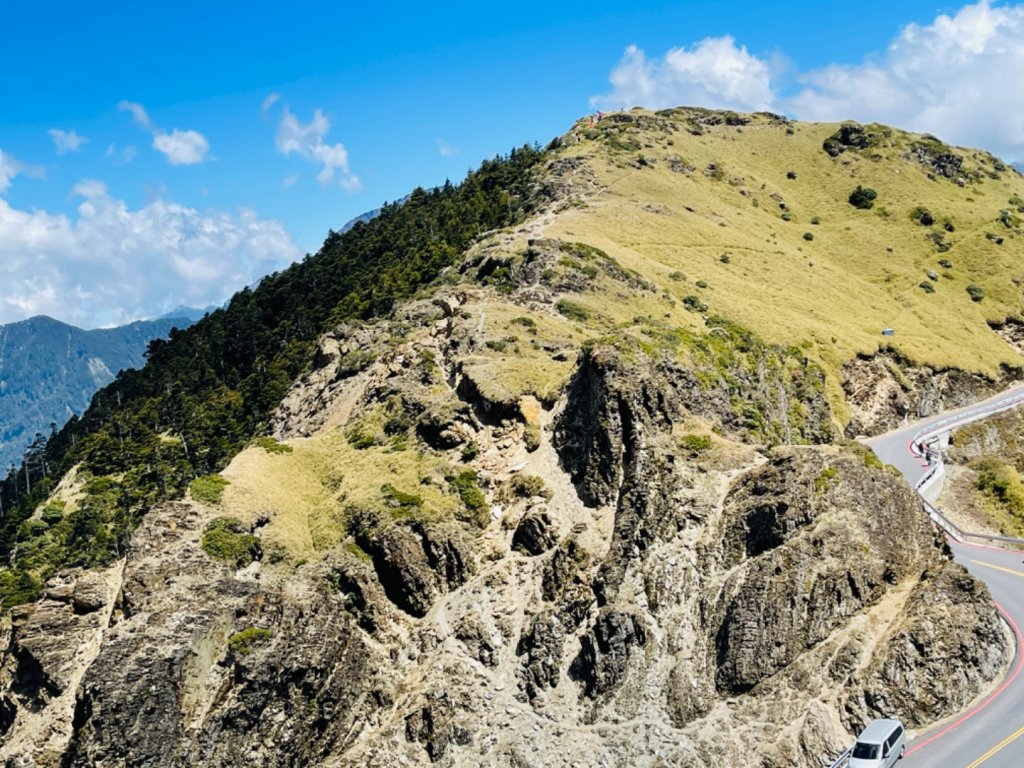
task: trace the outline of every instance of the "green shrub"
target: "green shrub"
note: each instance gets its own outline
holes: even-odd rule
[[[805,232],[803,235],[803,239],[806,241],[813,241],[814,237],[813,233],[809,232]]]
[[[240,567],[246,565],[262,555],[259,539],[248,531],[241,521],[233,517],[217,517],[205,526],[201,541],[202,549],[213,558],[230,562]]]
[[[463,469],[456,475],[447,478],[450,487],[458,495],[466,509],[470,514],[470,519],[482,527],[486,525],[489,518],[489,507],[486,496],[479,486],[476,472],[471,469]]]
[[[381,491],[384,501],[385,506],[397,513],[407,513],[418,509],[422,507],[423,501],[422,497],[418,495],[406,492],[396,488],[388,482],[381,486]]]
[[[941,259],[937,262],[940,266],[946,269],[951,269],[953,266],[952,262],[947,259]]]
[[[700,300],[700,298],[694,295],[688,295],[681,300],[686,309],[693,312],[705,312],[708,308],[708,304]]]
[[[935,292],[935,288],[933,286],[931,282],[926,280],[919,283],[919,287],[926,293],[930,294]]]
[[[552,495],[551,491],[547,489],[542,478],[534,475],[524,475],[520,474],[514,476],[510,482],[509,486],[512,493],[516,496],[524,498],[528,498],[536,496],[541,496],[546,499],[550,499]]]
[[[475,442],[471,441],[462,446],[461,453],[461,457],[464,462],[472,461],[479,453],[479,448]]]
[[[712,440],[710,436],[697,434],[687,434],[680,439],[680,443],[683,449],[695,454],[709,450],[712,446]]]
[[[973,302],[981,302],[985,297],[983,289],[979,286],[975,284],[970,284],[965,289]]]
[[[910,211],[909,216],[911,220],[924,226],[931,226],[934,222],[934,218],[927,208],[920,206],[916,206]]]
[[[44,521],[40,519],[29,519],[22,523],[19,528],[17,537],[18,541],[25,541],[46,533],[50,526]]]
[[[787,211],[783,211],[781,214],[781,220],[788,222],[792,220],[792,216],[791,212]]]
[[[835,468],[830,466],[823,469],[819,474],[815,481],[815,490],[820,493],[828,490],[832,483],[838,476],[838,472]]]
[[[66,506],[64,502],[60,501],[54,501],[47,504],[42,511],[41,515],[41,519],[49,525],[53,525],[63,519]]]
[[[536,425],[527,425],[524,431],[524,439],[526,450],[529,452],[534,452],[541,446],[541,437],[540,428]]]
[[[217,504],[221,501],[225,488],[231,483],[219,474],[213,474],[198,477],[191,481],[189,488],[192,498],[196,501],[211,506]]]
[[[263,643],[269,639],[273,634],[272,630],[254,627],[247,627],[247,628],[233,634],[229,637],[228,644],[229,651],[236,655],[246,655],[252,651],[256,645]]]
[[[858,185],[848,198],[850,204],[859,209],[872,209],[877,198],[877,192],[870,188]]]
[[[987,456],[972,462],[969,466],[978,473],[977,484],[978,489],[985,493],[1011,513],[1018,517],[1024,517],[1024,485],[1018,472],[1011,466],[994,457]]]
[[[820,217],[816,216],[813,216],[810,220],[810,224],[813,225],[819,225],[821,221]]]
[[[719,260],[721,263],[728,264],[731,262],[731,258],[729,254],[724,253],[719,256]]]
[[[704,289],[708,288],[708,283],[702,279],[698,280],[697,280],[695,284],[698,289]]]
[[[357,421],[349,426],[346,432],[346,438],[350,445],[359,450],[364,450],[376,445],[376,435],[363,424]]]
[[[284,454],[291,453],[293,450],[291,446],[284,444],[269,436],[259,436],[252,441],[252,445],[262,449],[269,454]]]
[[[555,306],[557,311],[567,318],[574,321],[583,322],[587,321],[590,317],[590,313],[585,307],[578,303],[567,299],[560,299]]]
[[[669,274],[669,278],[674,281],[683,282],[687,280],[686,274],[680,271],[674,271]]]
[[[537,327],[536,323],[531,317],[521,316],[511,319],[510,324],[524,327],[529,333],[537,333]]]

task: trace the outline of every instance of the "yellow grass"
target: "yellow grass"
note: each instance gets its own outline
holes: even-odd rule
[[[588,198],[586,207],[565,209],[548,229],[546,236],[595,245],[677,297],[698,295],[710,310],[753,330],[768,341],[789,345],[813,342],[808,353],[830,372],[834,396],[839,365],[858,354],[875,352],[885,342],[917,362],[994,374],[1000,364],[1021,365],[1020,358],[985,322],[1021,315],[1021,290],[1011,281],[1024,277],[1024,241],[995,220],[1013,194],[1024,195],[1024,180],[1011,172],[960,187],[948,179],[929,180],[920,166],[888,148],[877,162],[850,150],[833,160],[820,147],[838,124],[795,124],[794,135],[764,120],[741,128],[716,125],[701,136],[653,131],[643,134],[641,152],[620,152],[592,139],[563,151],[590,157],[602,190]],[[957,231],[944,236],[954,247],[941,254],[925,236],[930,230],[910,220],[909,211],[919,205],[954,221]],[[614,322],[621,322],[634,307],[596,295],[588,300]],[[875,210],[856,210],[846,199],[858,183],[878,191]],[[663,156],[670,154],[680,155],[698,170],[691,174],[670,172]],[[935,294],[925,294],[918,286],[929,269],[949,274],[938,279]],[[625,165],[639,154],[656,159],[655,168],[636,169]],[[971,282],[984,287],[986,299],[973,303],[964,289]],[[701,172],[712,162],[724,167],[725,179],[716,181]],[[785,222],[773,193],[781,194],[793,219]],[[1001,247],[985,239],[986,231],[1006,238]],[[684,283],[668,278],[677,271],[687,274]],[[937,262],[946,257],[954,268],[944,271]],[[882,337],[882,328],[895,328],[895,337]],[[707,289],[696,288],[696,280],[707,281]],[[813,232],[814,241],[803,240],[804,232]]]
[[[276,544],[284,547],[294,559],[310,559],[336,546],[344,539],[347,520],[346,510],[351,507],[382,508],[381,485],[389,483],[399,490],[420,495],[424,501],[422,514],[426,516],[448,516],[456,510],[458,501],[447,492],[444,479],[448,463],[415,450],[393,451],[383,446],[359,450],[351,446],[339,430],[311,438],[285,441],[294,450],[290,453],[270,454],[257,447],[248,448],[236,457],[222,474],[232,483],[226,487],[221,504],[224,513],[251,523],[266,513],[271,521],[262,534],[266,546]]]

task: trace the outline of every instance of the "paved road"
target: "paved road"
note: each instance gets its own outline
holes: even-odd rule
[[[976,707],[929,731],[919,734],[909,743],[903,765],[909,768],[1021,768],[1024,764],[1024,680],[1020,628],[1024,626],[1024,552],[1013,552],[996,548],[951,542],[956,559],[987,584],[997,605],[1017,634],[1018,650],[1007,678]],[[898,467],[914,486],[927,472],[926,463],[915,455],[909,444],[917,435],[941,428],[947,424],[977,420],[1021,401],[1024,390],[1016,388],[973,406],[945,413],[873,439],[869,443],[882,460]]]

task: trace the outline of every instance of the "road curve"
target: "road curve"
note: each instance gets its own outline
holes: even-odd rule
[[[908,768],[1021,768],[1024,764],[1024,659],[1021,653],[1024,624],[1024,552],[949,541],[956,559],[974,575],[986,583],[999,609],[1017,636],[1017,653],[1006,678],[976,706],[939,726],[916,735],[908,745],[903,764]],[[959,424],[975,421],[1021,403],[1024,389],[1014,388],[978,404],[937,415],[868,441],[880,459],[899,468],[913,487],[927,472],[927,463],[916,455],[911,443],[919,435],[934,431],[952,423]]]

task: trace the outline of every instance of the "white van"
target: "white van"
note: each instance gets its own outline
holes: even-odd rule
[[[891,768],[903,755],[905,747],[905,731],[900,720],[887,718],[873,720],[856,739],[847,768]]]

